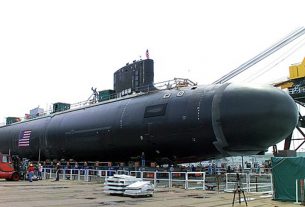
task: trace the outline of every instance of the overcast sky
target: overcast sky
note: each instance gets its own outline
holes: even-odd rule
[[[145,57],[145,51],[149,48],[150,56],[155,62],[155,82],[181,77],[188,78],[200,84],[209,84],[256,55],[276,42],[297,28],[305,25],[304,1],[289,0],[257,0],[253,1],[241,0],[216,0],[210,1],[196,0],[161,0],[147,1],[143,0],[79,1],[46,1],[38,0],[36,1],[0,1],[0,63],[1,75],[0,88],[1,92],[0,113],[0,123],[6,116],[24,116],[29,110],[39,106],[45,109],[55,102],[64,102],[73,103],[85,100],[91,95],[91,86],[95,87],[100,90],[113,88],[113,73],[128,62]],[[305,47],[297,48],[304,43],[304,38],[300,38],[292,47],[296,52],[276,66],[271,72],[251,81],[255,83],[268,83],[288,76],[288,68],[290,64],[302,61],[305,55]],[[265,61],[243,75],[248,77],[236,78],[231,81],[243,81],[250,82],[249,78],[258,71],[264,70],[269,63]],[[288,53],[283,52],[279,57],[271,57],[270,61],[283,58]]]

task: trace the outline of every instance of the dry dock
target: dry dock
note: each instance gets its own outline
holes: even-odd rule
[[[131,198],[130,197],[114,196],[107,195],[103,193],[103,185],[98,183],[93,183],[74,181],[69,181],[63,180],[56,182],[50,180],[34,181],[31,183],[27,181],[11,182],[0,180],[0,206],[24,207],[29,206],[33,207],[40,206],[71,206],[75,207],[88,206],[104,206],[108,207],[113,206],[131,206],[135,207],[139,206],[152,207],[156,207],[160,206],[165,207],[202,207],[217,206],[219,207],[232,206],[233,193],[218,193],[213,191],[191,190],[185,190],[176,188],[168,189],[157,189],[153,197]],[[291,202],[285,202],[273,201],[270,196],[266,195],[245,193],[248,200],[248,206],[256,207],[271,206],[297,206]],[[246,206],[243,201],[240,205],[236,199],[235,206]]]

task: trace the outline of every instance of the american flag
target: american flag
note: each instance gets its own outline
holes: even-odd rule
[[[25,131],[21,131],[19,138],[18,145],[20,147],[25,147],[29,146],[31,134],[31,130],[23,130]]]
[[[146,58],[149,59],[149,52],[147,48],[146,53]]]

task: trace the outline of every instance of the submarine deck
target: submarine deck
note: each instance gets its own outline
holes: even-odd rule
[[[27,181],[11,182],[0,180],[0,206],[12,206],[16,207],[33,206],[71,206],[75,207],[80,206],[136,206],[156,207],[154,206],[173,207],[179,207],[220,206],[218,207],[232,206],[233,193],[220,193],[213,191],[187,190],[177,188],[167,189],[157,189],[155,192],[153,197],[146,197],[134,198],[119,196],[111,196],[103,193],[103,185],[100,183],[93,183],[74,181],[61,180],[57,182],[49,180],[34,181],[31,183]],[[245,192],[248,202],[248,206],[256,207],[267,206],[296,206],[291,202],[273,201],[270,195],[254,194]],[[235,199],[235,206],[242,206],[246,206],[243,201],[240,205],[239,201]],[[236,198],[238,199],[238,193],[236,193]]]

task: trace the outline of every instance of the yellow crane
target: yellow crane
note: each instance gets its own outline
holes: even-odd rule
[[[289,66],[289,76],[288,80],[273,84],[275,87],[279,87],[282,89],[288,89],[289,93],[296,102],[304,106],[305,106],[305,57],[302,62]]]

